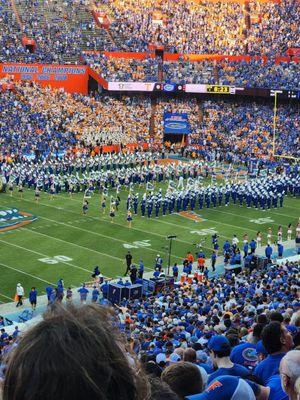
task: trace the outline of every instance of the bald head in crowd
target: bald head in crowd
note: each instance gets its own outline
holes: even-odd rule
[[[300,400],[300,350],[292,350],[287,353],[281,360],[279,371],[280,369],[281,382],[283,390],[288,394],[290,400]]]

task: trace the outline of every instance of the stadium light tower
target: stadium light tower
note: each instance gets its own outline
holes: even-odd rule
[[[178,237],[175,235],[170,235],[165,239],[169,240],[169,245],[168,262],[168,268],[167,273],[169,276],[170,272],[171,255],[172,249],[172,245],[173,239],[175,239]]]

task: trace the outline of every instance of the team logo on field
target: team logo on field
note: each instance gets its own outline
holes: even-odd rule
[[[1,210],[0,211],[0,233],[3,232],[22,227],[29,224],[37,219],[38,218],[29,213],[24,212],[14,208],[15,209]]]
[[[178,213],[180,214],[179,215],[183,217],[194,221],[195,222],[202,222],[207,221],[200,216],[200,215],[190,211],[182,211]]]

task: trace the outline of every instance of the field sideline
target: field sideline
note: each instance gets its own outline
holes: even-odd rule
[[[242,235],[247,232],[250,240],[255,237],[258,230],[262,231],[264,244],[268,227],[272,227],[275,239],[278,226],[282,224],[285,241],[287,224],[293,223],[294,229],[299,217],[299,199],[285,197],[284,207],[264,212],[232,205],[194,211],[198,214],[199,223],[178,214],[150,218],[133,216],[132,229],[128,228],[126,220],[126,200],[128,192],[122,191],[120,209],[113,224],[109,221],[108,206],[104,217],[100,208],[100,194],[95,194],[91,200],[88,215],[83,217],[81,210],[82,194],[74,194],[71,199],[65,192],[56,196],[54,200],[50,200],[48,194],[42,193],[39,204],[35,203],[33,192],[26,190],[22,201],[17,192],[11,197],[7,194],[0,194],[0,210],[15,208],[35,215],[38,219],[25,227],[0,233],[0,303],[8,302],[14,297],[16,284],[21,281],[27,295],[32,285],[36,286],[40,295],[49,283],[55,284],[59,278],[63,278],[66,286],[78,287],[82,282],[90,280],[91,271],[95,265],[99,265],[103,274],[108,277],[115,277],[124,274],[125,268],[124,257],[129,248],[136,264],[141,257],[147,269],[152,271],[156,255],[160,254],[166,263],[169,243],[166,239],[167,235],[176,234],[178,238],[174,241],[171,261],[180,263],[188,251],[196,252],[195,244],[203,239],[206,256],[210,257],[211,233],[215,230],[220,236],[220,247],[226,238],[230,240],[235,233],[242,243]],[[166,185],[160,185],[164,190]],[[144,189],[138,190],[143,193]]]

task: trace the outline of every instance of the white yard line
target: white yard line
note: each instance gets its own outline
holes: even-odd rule
[[[27,228],[22,228],[23,230],[31,232],[38,235],[53,239],[54,240],[70,245],[74,246],[78,248],[82,249],[99,254],[107,257],[112,258],[119,261],[123,261],[123,259],[104,253],[98,251],[84,246],[79,245],[73,242],[71,242],[61,239],[55,237],[39,232],[33,231]],[[77,268],[90,272],[92,271],[79,267]]]
[[[14,299],[1,293],[0,292],[0,296],[5,298],[11,301],[14,301]],[[1,300],[0,302],[3,303]]]
[[[7,265],[0,262],[0,266],[4,267],[5,268],[13,270],[25,275],[29,276],[37,280],[44,282],[48,284],[55,285],[54,283],[48,281],[41,278],[37,276],[23,271],[13,267]],[[4,244],[8,244],[8,243],[1,240],[0,241],[6,243]],[[28,251],[30,251],[26,249],[24,247],[23,249]],[[11,297],[10,300],[12,300]],[[20,246],[15,246],[18,247]]]

